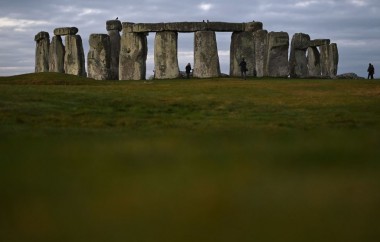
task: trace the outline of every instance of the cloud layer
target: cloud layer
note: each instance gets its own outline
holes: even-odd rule
[[[91,33],[106,33],[105,24],[106,20],[118,18],[124,22],[160,22],[201,21],[205,19],[212,21],[236,22],[261,21],[267,31],[284,31],[289,33],[290,37],[295,33],[301,32],[309,34],[312,39],[327,38],[338,44],[340,56],[338,73],[353,72],[365,77],[368,63],[371,62],[380,69],[380,31],[379,22],[380,2],[376,0],[310,0],[306,1],[296,0],[239,0],[233,1],[227,0],[189,1],[150,0],[112,1],[94,0],[89,2],[69,0],[54,1],[48,0],[1,0],[0,8],[0,76],[19,74],[34,71],[34,54],[35,48],[34,35],[42,30],[53,34],[54,28],[68,26],[78,27],[84,43],[85,53],[88,53],[88,38]],[[179,34],[179,62],[181,69],[188,62],[192,62],[193,34]],[[230,33],[218,33],[217,38],[222,72],[228,73],[229,63],[229,55]],[[153,45],[154,33],[148,36],[149,48],[147,65],[148,75],[153,69]]]

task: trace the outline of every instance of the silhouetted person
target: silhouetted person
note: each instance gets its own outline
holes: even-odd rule
[[[370,63],[369,62],[369,66],[367,70],[368,74],[368,79],[374,79],[375,70],[373,65]]]
[[[190,75],[192,68],[190,63],[188,63],[185,68],[186,72],[186,75],[189,80],[190,76]]]
[[[241,77],[245,79],[246,79],[247,65],[247,63],[246,63],[244,58],[243,58],[239,65],[240,67],[241,73]]]

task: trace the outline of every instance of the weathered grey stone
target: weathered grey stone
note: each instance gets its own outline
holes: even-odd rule
[[[268,35],[268,52],[267,63],[266,67],[268,76],[273,77],[288,77],[289,73],[289,64],[288,60],[289,44],[289,37],[288,33],[284,32],[269,32]]]
[[[131,33],[123,31],[121,39],[120,59],[119,68],[119,80],[145,80],[146,70],[147,46],[147,39],[145,33]]]
[[[308,73],[309,77],[320,77],[321,75],[320,55],[320,54],[317,47],[309,47],[307,51],[308,69]]]
[[[120,32],[121,28],[119,28],[112,29],[113,27],[109,29],[108,26],[108,22],[110,21],[107,21],[107,25],[108,35],[110,36],[111,52],[111,56],[110,75],[110,79],[115,80],[119,80],[119,63],[120,47],[120,43],[121,39]],[[120,21],[116,20],[110,20],[113,22],[111,22],[113,26],[116,26],[115,21],[117,21],[120,23],[120,27],[122,26],[121,25]]]
[[[135,24],[136,23],[131,22],[122,22],[122,29],[123,33],[131,33],[133,32],[133,28]]]
[[[50,40],[49,33],[43,31],[38,33],[35,37],[36,44],[35,55],[35,72],[48,72],[49,70],[49,54]]]
[[[310,43],[310,47],[318,47],[324,45],[329,45],[330,43],[330,39],[314,39],[316,40],[311,40]]]
[[[106,80],[110,79],[110,72],[111,54],[110,37],[106,34],[91,34],[89,38],[89,43],[90,49],[88,53],[87,60],[87,65],[88,77],[98,80]]]
[[[207,26],[207,30],[211,31],[224,32],[231,32],[244,31],[245,29],[245,24],[241,23],[237,23],[219,22],[206,22]]]
[[[366,79],[363,77],[358,76],[356,73],[345,73],[343,74],[337,75],[336,78],[339,79]]]
[[[107,21],[106,22],[106,30],[108,31],[112,30],[116,30],[120,32],[122,29],[122,25],[120,21],[118,20],[109,20]]]
[[[220,76],[220,67],[217,46],[216,37],[215,32],[211,31],[199,31],[194,33],[194,64],[193,77],[203,78],[218,77]]]
[[[173,22],[171,23],[165,23],[164,26],[164,30],[169,31],[185,32],[189,32],[202,31],[207,30],[207,23],[203,22]]]
[[[233,32],[231,37],[230,52],[230,76],[241,76],[241,69],[239,65],[243,57],[247,64],[247,76],[256,76],[255,48],[254,41],[254,36],[252,32]]]
[[[64,65],[65,73],[75,75],[82,76],[86,76],[85,61],[83,47],[82,39],[81,39],[80,35],[67,35],[65,38],[65,52]]]
[[[304,78],[308,76],[308,63],[306,55],[306,51],[310,44],[310,36],[306,34],[302,33],[297,33],[293,35],[291,43],[291,48],[289,62],[290,73],[290,77],[295,78]]]
[[[65,48],[63,44],[61,36],[53,36],[52,39],[50,46],[49,55],[49,61],[50,59],[49,66],[49,71],[52,72],[64,73],[64,64]]]
[[[261,22],[247,22],[249,23],[245,23],[245,31],[255,32],[259,30],[262,30],[263,28],[263,23]]]
[[[54,35],[61,36],[70,35],[74,35],[78,33],[78,28],[74,27],[60,27],[62,28],[58,28],[54,29]]]
[[[256,64],[255,68],[257,77],[260,77],[267,76],[266,68],[268,53],[268,32],[265,30],[259,30],[255,32],[254,33],[255,56],[255,60]]]
[[[136,23],[138,24],[133,24],[132,32],[136,33],[153,32],[157,32],[164,31],[165,29],[165,23]]]
[[[329,45],[321,45],[323,46],[319,46],[320,55],[321,67],[321,75],[324,76],[330,76],[330,72],[329,74],[330,68],[329,50]]]
[[[164,79],[179,78],[179,70],[177,53],[178,51],[178,36],[177,32],[167,31],[157,32],[155,38],[154,56],[155,70],[155,79]]]
[[[329,73],[332,78],[336,77],[338,69],[339,56],[338,52],[338,48],[336,43],[331,43],[329,46]]]

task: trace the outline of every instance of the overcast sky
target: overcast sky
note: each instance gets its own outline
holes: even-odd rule
[[[179,0],[93,0],[89,1],[69,0],[0,0],[0,76],[11,75],[34,72],[34,62],[35,48],[34,35],[41,31],[48,31],[52,37],[54,28],[74,26],[79,28],[79,33],[83,39],[85,55],[89,52],[88,38],[91,33],[106,33],[106,21],[117,17],[123,22],[147,23],[162,22],[197,21],[206,20],[228,22],[249,22],[253,20],[263,22],[264,28],[269,31],[283,31],[288,32],[291,40],[294,33],[308,33],[312,39],[327,38],[333,43],[337,43],[340,57],[338,74],[352,72],[365,77],[367,68],[369,62],[373,63],[377,71],[375,77],[380,73],[380,0],[189,0],[185,1]],[[183,34],[179,33],[179,65],[182,70],[187,62],[193,62],[193,33]],[[222,72],[229,73],[229,49],[231,33],[217,33],[217,41]],[[147,79],[153,69],[153,48],[154,32],[148,36],[148,42]]]

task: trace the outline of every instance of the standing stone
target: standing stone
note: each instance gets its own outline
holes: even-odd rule
[[[330,68],[329,49],[330,51],[329,45],[323,45],[319,47],[320,51],[321,67],[321,75],[324,77],[329,77],[330,75]]]
[[[268,76],[273,77],[288,77],[289,73],[289,64],[288,60],[289,44],[289,37],[288,33],[284,32],[270,32],[268,35],[268,52],[267,63],[266,67]]]
[[[106,28],[110,37],[111,60],[110,69],[110,79],[115,80],[119,80],[119,65],[120,45],[121,36],[120,38],[120,32],[122,29],[122,25],[120,21],[118,20],[108,20],[106,23]]]
[[[106,80],[110,79],[110,72],[111,54],[110,37],[106,34],[91,34],[89,38],[89,43],[90,49],[88,53],[87,63],[88,77],[98,80]]]
[[[42,31],[35,35],[36,46],[35,55],[35,72],[48,72],[49,70],[49,56],[50,38],[49,33]]]
[[[243,57],[247,64],[247,76],[256,76],[256,68],[255,53],[254,34],[251,32],[233,32],[231,37],[230,54],[230,76],[241,76],[241,70],[239,65]]]
[[[65,73],[68,74],[76,75],[81,76],[86,76],[85,63],[85,61],[82,40],[80,36],[81,35],[67,35],[65,38],[65,52],[64,65]]]
[[[203,78],[220,77],[220,67],[217,47],[216,36],[214,31],[198,31],[194,33],[194,68],[193,75],[194,77]]]
[[[145,33],[136,33],[124,32],[124,29],[121,40],[120,58],[119,67],[119,80],[145,80],[146,72],[146,61],[148,49],[147,48],[147,39]]]
[[[254,33],[255,57],[255,60],[256,64],[255,68],[257,76],[258,77],[262,77],[267,76],[266,67],[268,52],[268,32],[265,30],[259,30]]]
[[[330,77],[335,78],[337,74],[338,66],[339,59],[338,48],[336,43],[331,43],[329,46],[329,71]]]
[[[157,32],[155,38],[154,54],[155,72],[155,79],[164,79],[177,78],[179,77],[178,52],[178,33],[170,31],[164,31],[162,32]]]
[[[308,76],[313,77],[320,77],[321,75],[320,55],[320,54],[317,47],[312,46],[308,48],[307,52],[308,70]]]
[[[297,33],[293,35],[291,43],[291,47],[289,63],[290,71],[290,77],[295,78],[304,78],[308,76],[308,63],[306,55],[307,48],[309,47],[310,43],[310,36],[306,34],[302,33]]]
[[[49,56],[50,61],[49,66],[49,71],[52,72],[64,73],[64,64],[65,48],[63,44],[61,36],[52,36],[52,41],[50,45]]]

